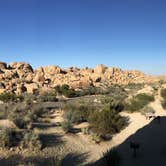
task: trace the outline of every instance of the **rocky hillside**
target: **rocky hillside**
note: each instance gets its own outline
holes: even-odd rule
[[[0,62],[0,93],[7,91],[13,92],[17,94],[20,94],[24,92],[33,93],[40,91],[47,91],[54,87],[58,85],[67,84],[71,87],[75,89],[81,88],[85,88],[90,86],[94,86],[96,87],[100,86],[104,86],[108,87],[114,84],[120,84],[139,83],[143,83],[151,81],[155,78],[148,76],[138,71],[125,71],[118,68],[111,67],[107,67],[103,65],[97,65],[95,69],[89,68],[80,69],[75,67],[64,69],[57,66],[49,66],[41,67],[37,69],[33,69],[31,65],[23,62],[14,62],[8,65],[4,62]]]

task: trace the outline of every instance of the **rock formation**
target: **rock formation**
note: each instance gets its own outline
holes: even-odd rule
[[[96,69],[87,68],[81,69],[73,67],[66,69],[62,69],[58,66],[48,66],[39,68],[34,70],[31,65],[23,62],[14,62],[8,65],[4,62],[0,62],[0,93],[7,91],[13,92],[17,94],[20,94],[25,92],[30,93],[34,93],[53,88],[58,85],[67,84],[72,88],[76,89],[80,88],[81,89],[86,88],[90,86],[96,86],[94,87],[102,86],[102,84],[106,85],[108,88],[114,84],[119,84],[140,83],[144,83],[150,81],[151,77],[146,75],[141,72],[137,71],[125,71],[118,68],[111,67],[107,67],[103,65],[97,65]]]

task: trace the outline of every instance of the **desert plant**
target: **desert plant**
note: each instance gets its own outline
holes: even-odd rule
[[[90,128],[88,127],[84,127],[86,128],[82,128],[82,130],[81,130],[83,134],[88,135],[90,135],[91,131],[90,133]]]
[[[155,111],[152,107],[148,106],[145,106],[141,111],[142,114],[144,115],[148,113],[155,113]]]
[[[9,148],[18,144],[18,143],[21,139],[22,138],[22,134],[13,129],[3,128],[1,129],[0,130],[0,146],[4,148]]]
[[[61,126],[63,130],[67,133],[71,131],[72,127],[72,123],[70,121],[66,121],[65,119],[65,121],[61,123]]]
[[[138,111],[139,111],[149,104],[149,103],[154,101],[155,99],[153,98],[155,97],[149,94],[142,93],[140,94],[139,94],[133,97],[130,101],[130,102],[125,104],[125,109],[131,112]]]
[[[108,109],[110,108],[106,108],[101,111],[95,111],[91,113],[88,120],[92,128],[92,132],[93,131],[99,135],[103,137],[108,134],[112,135],[113,134],[117,133],[127,125],[127,119],[119,115],[117,111],[113,109],[113,110]]]
[[[166,111],[166,100],[162,100],[161,103],[161,104],[164,110],[165,109]]]
[[[41,142],[39,134],[37,134],[32,131],[28,132],[25,132],[22,140],[21,145],[23,148],[34,148],[41,149],[42,147],[42,142]]]
[[[6,103],[7,102],[11,101],[15,101],[17,98],[17,96],[15,94],[7,92],[3,93],[1,93],[0,96],[0,100]]]
[[[165,99],[166,99],[166,89],[161,89],[161,92],[160,93],[162,98]]]
[[[99,144],[102,140],[101,136],[95,133],[91,133],[93,134],[91,136],[93,141],[98,144],[98,142]]]

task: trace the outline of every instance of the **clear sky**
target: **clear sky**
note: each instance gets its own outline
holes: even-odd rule
[[[151,74],[161,74],[166,73],[166,0],[0,0],[0,61],[10,62],[15,61],[25,61],[31,63],[34,68],[43,65],[58,65],[62,67],[76,66],[81,67],[89,66],[93,67],[97,64],[104,64],[108,66],[113,66],[120,67],[124,69],[138,69]]]

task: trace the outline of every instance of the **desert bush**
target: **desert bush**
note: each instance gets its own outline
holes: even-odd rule
[[[108,134],[112,135],[116,133],[120,132],[120,130],[124,128],[127,124],[127,119],[119,115],[117,111],[113,109],[113,110],[108,109],[110,108],[106,108],[101,111],[95,111],[90,114],[88,121],[90,124],[92,128],[92,131],[97,134],[103,137]]]
[[[6,103],[12,101],[16,101],[18,97],[19,100],[19,97],[12,93],[6,92],[5,93],[1,93],[0,96],[0,100]]]
[[[164,99],[166,99],[166,89],[161,89],[161,93],[160,91],[161,95],[161,97]]]
[[[7,109],[11,111],[8,111],[8,116],[7,116],[9,120],[13,121],[18,128],[22,129],[26,129],[32,124],[30,123],[36,122],[41,118],[39,117],[43,117],[41,116],[46,112],[40,105],[36,104],[29,106],[24,103],[20,103],[15,105],[9,107],[9,108]]]
[[[142,89],[144,86],[144,84],[140,83],[135,84],[137,83],[130,83],[124,86],[124,87],[128,89],[132,89],[137,90]]]
[[[159,83],[161,85],[165,84],[166,82],[166,80],[160,80]]]
[[[164,110],[165,109],[166,111],[166,100],[162,100],[161,103],[161,104]]]
[[[79,92],[78,94],[76,90],[75,92],[75,90],[70,88],[69,85],[65,84],[64,84],[61,86],[59,85],[55,87],[55,92],[60,95],[64,95],[66,97],[70,98],[79,96]]]
[[[21,133],[17,132],[16,130],[12,129],[2,128],[4,129],[0,129],[0,146],[4,148],[9,148],[18,144],[18,143],[21,139],[22,137]]]
[[[144,116],[146,113],[155,113],[155,110],[153,108],[149,106],[145,106],[141,111],[141,112]]]
[[[82,128],[82,130],[81,130],[83,134],[88,135],[90,135],[91,131],[90,132],[90,127],[84,127],[86,128]]]
[[[41,142],[39,134],[34,133],[33,131],[28,131],[30,132],[25,132],[23,138],[21,142],[21,146],[24,148],[34,148],[41,149],[42,147],[42,142]]]
[[[66,111],[64,115],[64,119],[65,119],[72,123],[78,123],[82,121],[82,118],[78,111],[74,110],[73,111],[69,110],[67,111]]]
[[[142,93],[143,94],[139,94],[135,96],[131,99],[129,103],[126,103],[125,108],[127,110],[131,112],[139,111],[149,104],[149,103],[154,101],[154,99],[155,101],[154,96],[148,94]]]
[[[101,136],[95,133],[93,133],[91,134],[92,140],[96,143],[100,143],[102,140]]]
[[[56,98],[56,94],[54,93],[49,92],[51,93],[45,93],[41,95],[38,96],[37,99],[38,102],[55,102],[59,100]]]
[[[72,129],[72,123],[69,121],[65,120],[65,121],[61,123],[61,126],[63,130],[67,133],[71,131]]]
[[[106,166],[115,166],[119,165],[119,164],[122,160],[122,158],[116,149],[112,149],[110,150],[109,150],[103,154],[103,159]]]
[[[8,111],[7,112],[7,107],[3,105],[1,105],[0,110],[0,119],[7,119]]]
[[[65,112],[64,115],[64,119],[68,120],[69,121],[72,123],[76,124],[87,121],[88,118],[90,113],[91,113],[92,110],[93,112],[94,107],[90,106],[85,103],[84,104],[74,103],[69,103],[71,104],[66,104],[64,108]]]

